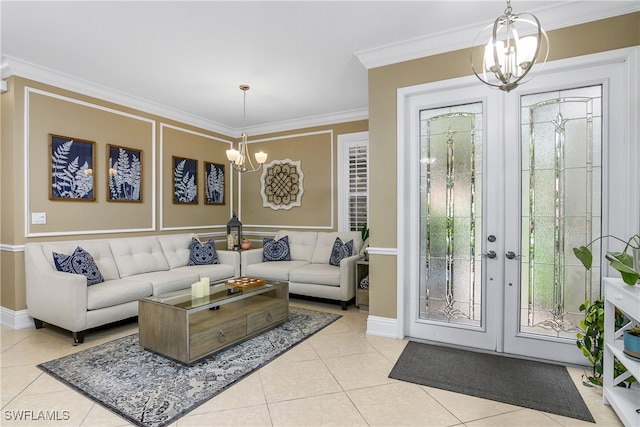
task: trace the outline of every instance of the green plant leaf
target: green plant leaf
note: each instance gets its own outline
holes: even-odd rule
[[[629,255],[625,252],[608,252],[605,256],[605,258],[611,262],[619,261],[625,265],[631,268],[633,268],[633,257]]]
[[[586,246],[582,246],[579,248],[573,248],[574,253],[576,257],[580,260],[583,265],[587,270],[591,269],[592,265],[593,257],[591,252]]]
[[[640,274],[624,262],[616,257],[611,257],[613,258],[608,258],[611,266],[621,273],[622,278],[625,283],[632,286],[636,284],[636,283],[640,277]]]

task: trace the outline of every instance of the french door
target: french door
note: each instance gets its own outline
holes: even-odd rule
[[[584,363],[584,358],[574,342],[582,315],[578,308],[586,299],[593,300],[600,296],[599,247],[594,247],[594,269],[586,271],[573,254],[572,248],[587,244],[602,233],[601,224],[608,219],[600,206],[620,196],[609,193],[602,161],[612,149],[624,150],[623,137],[608,124],[620,118],[613,118],[611,73],[617,72],[613,68],[582,73],[585,82],[576,83],[575,73],[558,71],[550,78],[539,78],[537,83],[507,94],[487,90],[478,83],[465,81],[458,86],[427,85],[410,96],[401,110],[407,131],[407,146],[400,153],[399,161],[406,169],[405,207],[410,210],[399,221],[406,220],[415,236],[402,239],[399,255],[407,258],[398,267],[406,270],[406,298],[399,306],[404,309],[405,336],[473,348],[571,363]],[[621,138],[617,143],[610,137],[617,134]]]

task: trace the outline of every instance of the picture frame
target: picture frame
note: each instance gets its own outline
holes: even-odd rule
[[[197,168],[198,160],[186,158],[184,157],[172,156],[173,178],[173,194],[172,199],[174,204],[198,204],[198,185]]]
[[[78,201],[95,201],[95,179],[94,175],[95,155],[95,142],[81,139],[52,134],[49,134],[49,200]]]
[[[143,180],[142,167],[142,150],[135,149],[111,144],[107,144],[107,202],[127,202],[142,203]]]
[[[210,205],[225,205],[225,165],[205,161],[204,164],[205,190],[205,204]]]

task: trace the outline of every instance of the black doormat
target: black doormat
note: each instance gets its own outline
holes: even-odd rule
[[[546,363],[462,350],[414,342],[409,342],[388,377],[413,383],[519,406],[596,423],[565,367]]]

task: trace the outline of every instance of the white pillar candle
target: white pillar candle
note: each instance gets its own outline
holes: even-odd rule
[[[192,298],[198,298],[199,294],[200,284],[200,282],[196,282],[198,283],[193,283],[191,286],[191,294]]]
[[[208,278],[202,278],[199,283],[200,287],[200,292],[199,297],[203,297],[207,295],[208,295],[209,287],[209,285]]]

